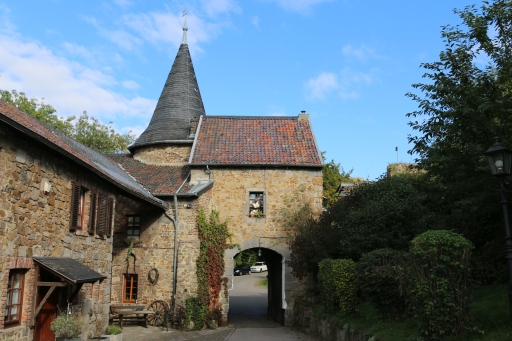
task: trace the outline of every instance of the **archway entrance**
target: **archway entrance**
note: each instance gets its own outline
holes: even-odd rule
[[[242,262],[253,265],[262,262],[266,265],[267,271],[259,272],[253,272],[249,275],[232,276],[232,288],[230,291],[228,321],[244,325],[260,326],[274,322],[284,325],[283,293],[283,282],[284,278],[283,263],[283,256],[275,251],[263,247],[261,248],[251,248],[238,253],[233,257],[238,263]]]

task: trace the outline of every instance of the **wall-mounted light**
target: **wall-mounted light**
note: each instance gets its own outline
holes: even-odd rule
[[[45,180],[43,184],[43,191],[45,195],[48,195],[49,194],[51,189],[51,185],[49,181]]]

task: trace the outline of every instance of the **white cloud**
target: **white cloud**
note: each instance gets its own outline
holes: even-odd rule
[[[323,3],[330,2],[333,0],[269,0],[276,3],[283,8],[287,10],[301,13],[305,14],[309,12],[313,6]]]
[[[168,12],[154,12],[147,14],[128,14],[123,16],[122,20],[124,24],[135,32],[143,39],[153,44],[158,47],[168,44],[174,47],[180,45],[182,40],[183,34],[182,30],[184,21],[181,15]],[[198,44],[202,42],[209,42],[219,31],[221,25],[207,22],[194,15],[189,14],[187,17],[188,26],[194,28],[187,32],[187,42],[192,53],[195,51],[202,51]]]
[[[257,27],[259,27],[259,17],[257,16],[253,16],[251,22],[251,23]]]
[[[85,17],[85,20],[94,26],[97,30],[100,35],[109,40],[118,46],[128,51],[135,51],[139,49],[143,43],[143,40],[134,36],[125,30],[121,29],[117,29],[111,30],[104,28],[95,18],[89,17]]]
[[[306,84],[306,88],[308,91],[308,97],[311,99],[323,99],[335,90],[339,88],[339,84],[338,82],[337,75],[333,73],[322,72],[315,78],[309,80]]]
[[[123,87],[124,87],[131,90],[136,90],[140,87],[138,83],[132,80],[127,80],[122,82]]]
[[[349,69],[344,69],[338,73],[326,72],[321,72],[318,76],[307,81],[305,85],[307,93],[307,98],[311,100],[323,100],[333,93],[336,94],[344,100],[360,98],[360,91],[363,86],[368,86],[376,81],[376,77],[371,74],[369,74]]]
[[[145,130],[149,123],[149,119],[144,125],[128,126],[122,127],[120,130],[121,133],[129,133],[136,136],[138,138]]]
[[[113,1],[116,5],[120,7],[125,8],[129,7],[133,5],[133,2],[132,2],[128,0],[113,0]]]
[[[24,91],[28,97],[43,98],[58,110],[58,114],[63,116],[78,115],[85,110],[99,119],[105,121],[115,120],[115,118],[137,117],[150,118],[157,101],[137,96],[129,98],[112,89],[118,84],[112,76],[96,69],[92,69],[81,64],[56,55],[46,47],[36,41],[27,41],[10,35],[0,34],[0,85],[0,89]]]
[[[369,59],[381,59],[385,57],[376,53],[375,49],[374,49],[363,44],[361,44],[358,48],[354,47],[351,45],[345,45],[342,49],[342,54],[345,56],[350,57],[354,57],[359,60],[362,61],[366,61]]]
[[[232,12],[240,12],[241,10],[236,1],[232,0],[201,0],[202,7],[209,16],[214,17],[221,14]]]

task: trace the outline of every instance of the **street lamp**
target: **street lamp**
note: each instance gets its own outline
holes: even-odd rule
[[[509,290],[508,294],[509,298],[509,307],[512,318],[512,239],[509,222],[508,211],[508,202],[506,195],[508,184],[505,180],[506,176],[511,174],[512,152],[501,145],[499,137],[495,136],[495,143],[484,153],[491,168],[492,174],[499,179],[500,186],[498,190],[500,194],[504,220],[505,229],[506,257],[508,261],[509,283]]]

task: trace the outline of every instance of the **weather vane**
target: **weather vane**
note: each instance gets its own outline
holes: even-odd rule
[[[188,13],[188,3],[186,4],[186,8],[182,13],[182,17],[185,17],[183,29],[183,35],[182,44],[187,44],[187,33],[188,29],[186,19],[187,18],[186,16]]]

